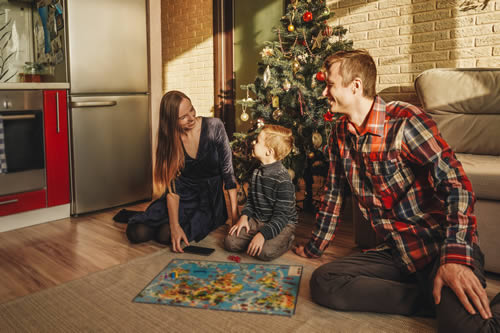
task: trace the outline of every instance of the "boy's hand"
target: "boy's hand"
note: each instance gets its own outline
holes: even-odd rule
[[[241,229],[246,228],[246,230],[247,234],[250,229],[248,222],[248,216],[244,215],[242,215],[236,224],[232,226],[230,230],[229,231],[229,235],[233,235],[236,231],[236,236],[239,236]]]
[[[260,255],[263,246],[265,241],[265,239],[262,233],[258,232],[253,238],[249,245],[246,253],[252,256]]]

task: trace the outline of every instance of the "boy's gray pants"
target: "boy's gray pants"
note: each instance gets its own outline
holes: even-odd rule
[[[294,238],[295,224],[288,224],[275,238],[265,241],[261,253],[256,258],[266,261],[272,260],[282,255],[290,249]],[[248,222],[250,229],[247,233],[246,227],[240,230],[239,236],[236,236],[236,232],[232,235],[227,235],[224,240],[224,245],[225,249],[231,252],[237,252],[246,251],[250,242],[264,224],[264,223],[251,218],[250,218]]]

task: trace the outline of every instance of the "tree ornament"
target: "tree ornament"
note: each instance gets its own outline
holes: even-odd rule
[[[286,78],[285,81],[283,84],[283,88],[287,93],[288,91],[291,87],[291,84]]]
[[[322,137],[320,133],[316,131],[312,133],[312,138],[311,138],[313,146],[317,149],[321,147],[322,143]]]
[[[272,107],[277,108],[279,108],[279,96],[273,96],[272,99]]]
[[[323,71],[319,71],[318,73],[317,71],[316,78],[319,81],[325,81],[325,76]]]
[[[271,78],[271,73],[269,65],[268,65],[265,70],[263,76],[264,83],[264,87],[267,88],[267,86]]]
[[[288,31],[291,32],[295,31],[295,28],[293,24],[289,24],[287,28]]]
[[[317,84],[316,83],[316,75],[313,75],[312,77],[311,84],[311,88],[314,88],[312,89],[316,88]]]
[[[245,122],[248,121],[249,117],[249,116],[244,110],[240,116],[240,119]]]
[[[262,128],[265,125],[264,118],[258,118],[257,121],[257,126],[258,128]]]
[[[323,15],[329,15],[330,13],[330,9],[327,7],[326,6],[323,12]]]
[[[314,152],[310,152],[309,151],[308,156],[309,159],[313,159],[315,155]]]
[[[330,26],[326,26],[322,33],[323,33],[324,36],[329,37],[333,35],[333,28]]]
[[[260,52],[260,54],[263,59],[269,57],[273,56],[274,54],[274,50],[271,48],[267,46]]]
[[[327,122],[331,122],[333,119],[334,114],[329,111],[323,115],[325,121]]]
[[[246,112],[247,107],[247,103],[252,103],[254,102],[252,98],[249,97],[249,89],[247,85],[246,90],[246,97],[247,98],[243,99],[244,104],[242,104],[242,114],[240,115],[240,119],[245,122],[248,121],[249,117],[249,116]]]
[[[295,174],[294,170],[290,169],[287,169],[289,175],[292,180],[295,178]]]
[[[300,69],[300,64],[298,60],[297,59],[294,59],[293,63],[292,61],[292,69],[294,73],[294,74],[298,72]]]
[[[303,21],[306,22],[310,22],[313,18],[313,14],[311,12],[307,11],[306,11],[303,16]]]
[[[275,119],[277,121],[280,119],[283,114],[282,109],[281,111],[278,107],[273,113],[272,115],[273,119]]]
[[[316,48],[321,48],[321,44],[324,37],[322,33],[323,32],[319,32],[317,36],[315,37],[313,37],[314,42],[313,43],[312,49],[314,50]]]

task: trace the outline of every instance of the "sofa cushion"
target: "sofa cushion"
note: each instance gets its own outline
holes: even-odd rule
[[[500,156],[492,156],[457,153],[456,155],[459,161],[461,162],[466,174],[470,180],[477,199],[500,200],[500,175]]]
[[[470,68],[468,69],[432,69],[424,71],[415,80],[416,91],[424,109],[435,120],[444,139],[448,142],[455,152],[500,156],[500,96],[500,69]]]

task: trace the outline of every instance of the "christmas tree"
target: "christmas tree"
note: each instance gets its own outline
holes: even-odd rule
[[[327,140],[336,116],[328,111],[329,107],[328,100],[321,95],[325,87],[325,77],[322,67],[325,58],[336,51],[350,49],[353,43],[344,39],[346,29],[340,26],[333,27],[328,24],[328,20],[333,16],[323,0],[292,0],[287,7],[286,14],[281,18],[279,26],[272,29],[277,35],[277,41],[267,42],[261,53],[262,61],[258,63],[258,74],[254,83],[240,86],[247,91],[247,97],[237,102],[242,106],[241,121],[252,121],[252,126],[248,133],[234,133],[234,139],[231,143],[234,154],[233,159],[236,176],[240,184],[248,182],[254,168],[260,164],[252,158],[252,142],[256,137],[260,128],[267,124],[276,124],[292,129],[295,143],[293,150],[283,162],[293,179],[304,177],[312,177],[311,173],[316,169],[316,173],[327,173]]]

